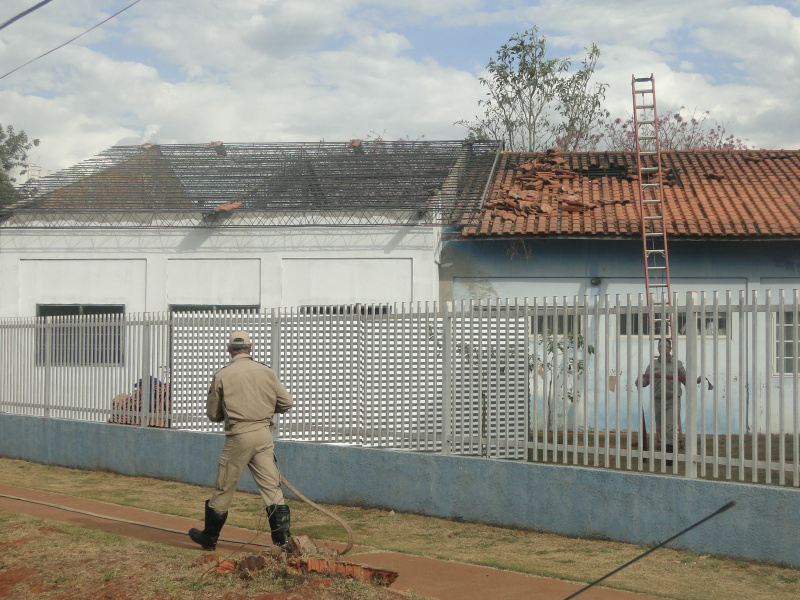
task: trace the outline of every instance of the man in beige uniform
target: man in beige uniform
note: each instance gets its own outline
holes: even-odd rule
[[[207,417],[214,422],[225,422],[225,444],[220,455],[214,493],[211,499],[206,501],[205,514],[205,528],[201,531],[193,527],[189,532],[191,539],[202,546],[204,550],[214,550],[222,527],[227,519],[228,509],[245,467],[249,467],[267,509],[273,543],[283,547],[289,540],[290,511],[284,500],[280,485],[280,475],[275,462],[271,432],[273,414],[289,411],[294,401],[271,368],[253,360],[250,355],[252,347],[248,333],[241,331],[232,333],[227,348],[232,362],[215,374],[206,401]]]

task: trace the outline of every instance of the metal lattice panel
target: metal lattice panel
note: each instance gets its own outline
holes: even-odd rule
[[[403,223],[408,225],[459,222],[480,208],[500,150],[496,142],[367,141],[355,143],[225,144],[117,146],[64,171],[38,180],[23,192],[29,197],[0,213],[0,226],[7,228],[170,227],[370,226]]]

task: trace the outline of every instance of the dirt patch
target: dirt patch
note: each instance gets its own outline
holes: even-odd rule
[[[0,542],[0,553],[5,552],[7,548],[9,548],[15,545],[19,545],[33,540],[33,538],[24,538],[5,542]]]
[[[261,570],[236,568],[242,557],[234,561],[234,567],[230,572],[216,573],[221,559],[197,560],[197,551],[137,541],[124,537],[67,525],[55,527],[34,518],[0,511],[0,530],[5,541],[0,556],[0,598],[51,600],[98,600],[187,599],[230,600],[260,598],[276,600],[393,600],[413,597],[377,586],[341,577],[291,572],[280,554],[273,560],[263,562]]]
[[[26,581],[29,578],[34,575],[36,571],[33,569],[12,569],[0,571],[0,598],[4,598],[12,597],[11,593],[14,588],[19,584]]]

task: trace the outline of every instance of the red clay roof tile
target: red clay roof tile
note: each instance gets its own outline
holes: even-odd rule
[[[481,218],[461,231],[464,236],[540,235],[583,236],[587,235],[638,236],[640,232],[636,156],[631,152],[558,153],[552,150],[544,153],[507,153],[502,156],[495,182],[490,188]],[[792,237],[800,235],[800,151],[673,151],[661,153],[665,226],[669,234],[678,237]]]

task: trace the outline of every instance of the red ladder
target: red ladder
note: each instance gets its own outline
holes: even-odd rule
[[[662,191],[663,184],[654,75],[640,79],[632,75],[633,116],[637,164],[640,228],[642,235],[645,282],[647,298],[647,305],[660,304],[672,305],[669,263]],[[643,449],[650,450],[644,411],[642,415]],[[672,333],[672,315],[670,310],[663,335],[670,337]],[[657,328],[654,333],[661,334]]]
[[[662,193],[662,170],[659,140],[654,76],[644,78],[632,77],[633,113],[639,196],[640,230],[642,234],[645,280],[648,306],[655,302],[662,302],[666,293],[666,304],[671,306],[670,276],[667,243],[667,235],[664,219],[664,207]]]

